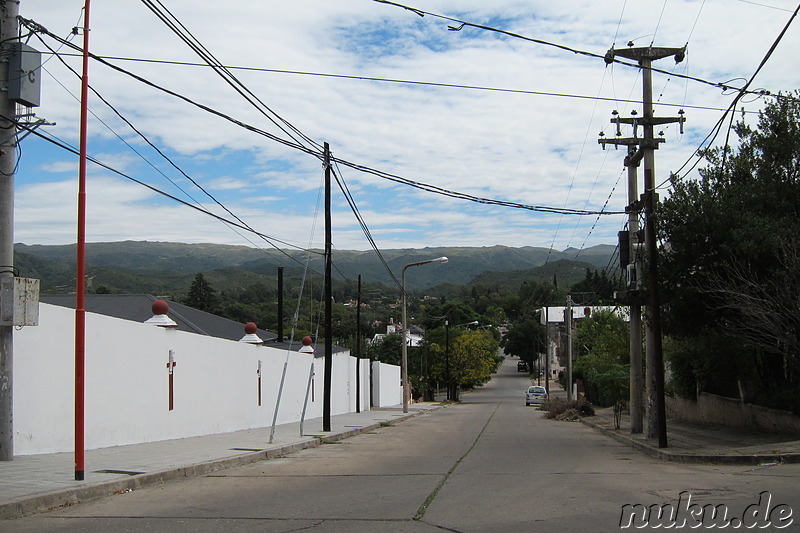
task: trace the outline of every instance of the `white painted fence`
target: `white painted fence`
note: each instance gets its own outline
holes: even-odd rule
[[[322,417],[324,358],[269,347],[251,345],[138,323],[86,312],[85,419],[85,437],[86,449],[156,441],[271,426],[283,367],[287,362],[287,374],[277,420],[280,424],[300,421],[312,358],[315,362],[313,401],[309,396],[306,420]],[[74,447],[74,310],[40,303],[39,326],[22,328],[14,333],[14,448],[17,455],[72,451]],[[356,408],[356,361],[347,351],[333,355],[331,415],[354,412]],[[399,405],[402,399],[398,367],[378,363],[372,366],[376,379],[372,389],[376,406]],[[370,361],[361,360],[360,408],[370,410]],[[173,381],[173,410],[169,410],[169,352],[174,354]],[[258,404],[258,373],[259,359],[262,363],[261,378],[261,405]]]

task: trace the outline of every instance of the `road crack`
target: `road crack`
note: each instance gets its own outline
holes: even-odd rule
[[[418,509],[412,520],[420,521],[423,518],[429,507],[435,499],[438,493],[463,460],[472,452],[499,408],[500,404],[498,404],[479,433],[478,434],[472,444],[461,457],[459,457]]]

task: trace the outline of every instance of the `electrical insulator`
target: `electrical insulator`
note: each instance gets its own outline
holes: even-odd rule
[[[638,290],[638,286],[637,271],[635,264],[629,264],[626,269],[628,284],[628,289],[632,291]]]

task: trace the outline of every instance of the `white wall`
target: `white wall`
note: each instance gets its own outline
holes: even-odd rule
[[[85,417],[85,440],[87,449],[145,442],[271,426],[283,367],[287,362],[287,373],[277,424],[299,421],[306,392],[312,356],[269,347],[251,345],[142,324],[86,312]],[[74,450],[74,310],[40,303],[39,326],[22,328],[14,333],[14,436],[15,454],[22,455]],[[343,351],[333,356],[331,415],[355,411],[355,359]],[[324,381],[324,359],[315,358],[314,402],[309,398],[306,419],[321,418]],[[170,349],[174,351],[174,410],[168,410],[168,362]],[[369,410],[369,361],[362,361],[362,410]],[[381,391],[380,396],[396,397],[395,406],[403,400],[398,376],[393,391]],[[258,405],[258,359],[262,360],[262,406]]]
[[[373,362],[373,404],[377,407],[383,407],[395,405],[402,403],[401,370],[399,366],[388,365],[378,362]]]

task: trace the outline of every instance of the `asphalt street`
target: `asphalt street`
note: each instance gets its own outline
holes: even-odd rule
[[[273,459],[197,477],[136,490],[32,516],[0,522],[0,532],[112,532],[116,531],[211,532],[367,531],[398,532],[454,531],[465,532],[556,531],[560,533],[619,531],[625,506],[641,505],[640,509],[690,501],[695,507],[711,505],[718,511],[716,526],[721,529],[723,519],[731,530],[754,523],[759,531],[800,531],[800,527],[784,511],[800,509],[799,464],[725,465],[674,464],[648,457],[582,424],[548,420],[534,407],[525,407],[523,393],[530,381],[526,373],[516,373],[516,360],[508,360],[489,384],[462,397],[463,403],[431,411],[397,424],[385,424],[367,433]]]

